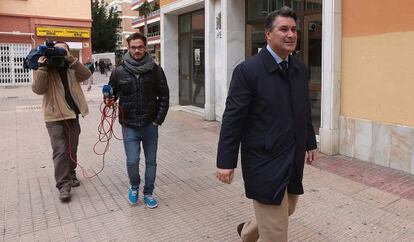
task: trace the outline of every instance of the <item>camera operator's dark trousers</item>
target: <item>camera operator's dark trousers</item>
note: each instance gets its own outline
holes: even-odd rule
[[[46,126],[49,134],[52,148],[53,152],[54,172],[56,183],[56,187],[60,190],[65,189],[63,190],[69,191],[71,190],[72,180],[76,175],[75,170],[77,166],[76,159],[77,161],[77,149],[78,145],[79,137],[81,131],[78,119],[69,119],[69,120],[50,122],[46,122]],[[68,152],[70,148],[71,152],[71,158]]]

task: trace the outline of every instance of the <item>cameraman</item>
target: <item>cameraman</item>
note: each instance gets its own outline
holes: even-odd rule
[[[77,156],[77,151],[79,136],[81,131],[79,123],[79,113],[83,117],[88,114],[88,106],[83,92],[81,88],[80,83],[86,80],[91,76],[91,72],[74,57],[70,54],[68,43],[57,41],[53,47],[65,49],[66,53],[63,66],[56,66],[48,62],[49,57],[41,56],[38,61],[40,68],[34,71],[34,78],[32,86],[32,91],[37,94],[43,95],[43,104],[42,106],[47,129],[49,134],[53,153],[54,173],[57,187],[60,193],[59,198],[62,202],[68,202],[71,198],[71,187],[75,187],[80,185],[80,181],[76,178]]]

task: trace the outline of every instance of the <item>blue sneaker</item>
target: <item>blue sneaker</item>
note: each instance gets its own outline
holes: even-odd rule
[[[144,202],[148,208],[156,208],[158,205],[157,201],[154,199],[152,195],[145,195],[144,198]]]
[[[130,189],[129,187],[128,194],[128,202],[132,205],[136,205],[138,201],[138,190],[132,187]]]

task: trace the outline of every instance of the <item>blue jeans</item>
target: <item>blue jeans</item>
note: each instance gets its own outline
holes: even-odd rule
[[[144,195],[152,195],[154,188],[155,179],[156,175],[156,159],[158,136],[158,127],[151,124],[147,125],[147,126],[136,129],[123,126],[122,128],[124,141],[124,147],[126,155],[126,161],[127,171],[131,186],[138,189],[140,184],[139,165],[141,149],[141,141],[144,150],[145,162],[145,176]]]

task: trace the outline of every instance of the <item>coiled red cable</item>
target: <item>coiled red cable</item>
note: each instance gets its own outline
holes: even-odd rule
[[[81,169],[83,177],[90,179],[96,176],[104,170],[105,164],[105,155],[109,148],[109,141],[114,137],[119,140],[122,140],[122,138],[118,138],[113,131],[113,125],[118,116],[117,110],[119,110],[122,119],[122,108],[115,102],[113,98],[105,98],[101,103],[100,108],[101,116],[100,121],[98,127],[98,140],[93,147],[93,150],[95,154],[102,156],[102,165],[98,172],[94,172],[94,175],[89,176],[82,165],[78,161],[73,158],[71,150],[72,150],[72,144],[70,134],[71,129],[65,118],[63,120],[67,129],[67,135],[68,145],[67,150],[70,159],[78,165]],[[97,145],[103,143],[104,143],[104,147],[103,151],[99,152],[97,150]],[[64,116],[60,106],[57,101],[56,103],[60,113],[63,119]],[[56,83],[53,83],[53,87],[56,94],[57,89]]]
[[[102,102],[100,106],[101,117],[98,126],[98,139],[93,148],[94,153],[98,155],[102,156],[102,168],[96,173],[92,177],[84,176],[90,178],[94,177],[102,171],[104,167],[105,161],[105,155],[109,148],[110,141],[113,137],[118,140],[122,140],[122,138],[117,137],[114,132],[113,127],[114,123],[118,116],[117,110],[122,114],[121,110],[122,110],[114,100],[113,98],[105,98]],[[97,151],[97,147],[99,144],[103,144],[103,151]]]

